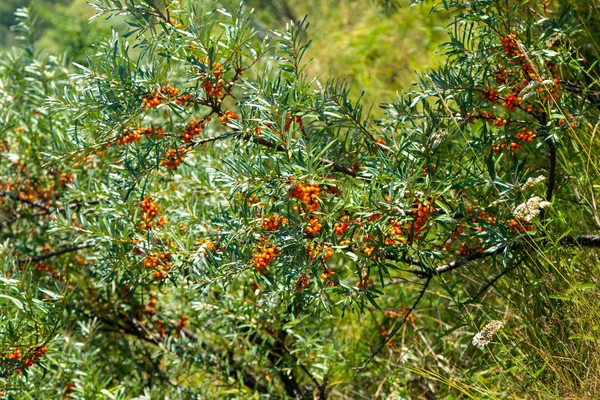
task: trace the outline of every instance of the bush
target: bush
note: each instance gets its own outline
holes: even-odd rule
[[[377,120],[340,79],[318,80],[307,74],[307,18],[258,38],[251,15],[242,5],[228,10],[193,2],[95,0],[96,18],[127,15],[129,29],[108,39],[84,66],[37,53],[32,42],[4,55],[0,72],[0,119],[2,126],[0,228],[3,266],[0,347],[5,398],[421,398],[597,398],[598,337],[597,274],[600,219],[595,200],[599,185],[597,120],[599,107],[596,44],[580,13],[550,7],[549,3],[478,0],[442,4],[454,17],[442,67],[419,76],[413,91],[381,106],[385,116]],[[21,9],[19,29],[31,38],[31,16]]]

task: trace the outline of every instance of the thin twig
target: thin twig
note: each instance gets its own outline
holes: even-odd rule
[[[406,321],[408,317],[412,312],[418,305],[424,296],[425,293],[428,288],[433,276],[429,275],[424,283],[423,287],[415,301],[413,302],[412,306],[408,309],[403,318],[397,326],[388,334],[384,340],[376,349],[367,359],[356,371],[353,376],[353,380],[361,372],[366,368],[366,367],[373,359],[390,341],[396,334]]]
[[[546,201],[552,202],[553,194],[556,178],[556,148],[553,142],[551,136],[547,141],[550,152],[550,156],[549,175],[547,190],[546,197]]]
[[[496,282],[502,277],[508,273],[509,272],[515,269],[524,259],[521,259],[511,267],[505,269],[491,280],[484,285],[478,292],[478,293],[469,300],[462,303],[462,305],[473,303],[476,300],[492,286]]]

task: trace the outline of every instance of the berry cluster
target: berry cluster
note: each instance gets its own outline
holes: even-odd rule
[[[123,136],[116,140],[117,145],[120,146],[127,143],[132,143],[140,140],[142,136],[152,136],[154,135],[160,138],[164,137],[164,129],[155,129],[152,127],[147,128],[139,128],[135,130],[131,130],[125,129],[123,131]]]
[[[296,291],[302,291],[303,289],[309,285],[309,278],[306,274],[302,274],[296,283]]]
[[[200,135],[206,126],[206,122],[210,121],[211,119],[210,115],[205,115],[202,120],[198,119],[191,121],[181,135],[183,141],[187,143],[192,141],[195,136]]]
[[[28,368],[37,363],[40,358],[47,352],[47,348],[45,344],[44,344],[35,348],[30,351],[24,356],[21,348],[19,347],[14,348],[12,353],[4,355],[2,358],[6,360],[13,360],[8,362],[9,370],[13,372],[18,374],[23,372],[23,367]]]
[[[424,228],[430,216],[434,211],[433,201],[431,201],[431,205],[424,201],[423,203],[419,202],[414,212],[415,217],[412,224],[412,231],[415,237],[418,237]]]
[[[509,222],[508,226],[510,231],[513,232],[517,232],[522,233],[534,230],[534,226],[529,222],[524,220],[511,219]]]
[[[150,300],[149,304],[145,306],[144,311],[145,314],[152,315],[156,314],[156,306],[158,302],[154,294],[155,293],[149,292]]]
[[[347,216],[343,216],[341,220],[341,221],[335,223],[334,226],[334,230],[335,234],[339,236],[343,236],[344,234],[348,229],[350,225],[349,222],[349,217]]]
[[[529,130],[525,127],[523,127],[521,132],[516,134],[515,137],[521,141],[524,142],[530,142],[532,141],[533,137],[537,132],[536,130],[531,131]]]
[[[285,123],[284,130],[286,132],[288,132],[292,124],[292,123],[296,123],[300,131],[304,131],[304,128],[302,118],[300,115],[290,116],[290,112],[287,113],[288,118]]]
[[[403,226],[401,222],[397,222],[394,218],[389,222],[392,224],[389,231],[389,237],[386,238],[385,243],[389,245],[398,245],[405,244],[406,239]]]
[[[180,29],[184,26],[180,23],[178,23],[176,19],[172,18],[169,21],[171,25],[173,25],[178,29]]]
[[[314,236],[318,234],[322,227],[322,224],[320,223],[318,218],[314,217],[315,218],[309,218],[309,226],[306,227],[304,231],[310,236]]]
[[[165,327],[164,321],[161,319],[160,319],[153,322],[154,328],[158,330],[160,332],[160,336],[164,339],[167,335],[167,331]]]
[[[475,242],[470,246],[465,243],[462,243],[457,253],[463,257],[469,256],[468,255],[476,253],[480,253],[484,251],[485,247],[477,242]]]
[[[300,182],[293,187],[289,192],[290,197],[298,199],[308,207],[307,212],[315,212],[320,208],[319,201],[319,196],[321,192],[321,187],[317,185],[310,184],[306,185]]]
[[[264,247],[260,249],[260,252],[253,253],[253,258],[251,262],[255,267],[258,274],[262,274],[266,268],[273,260],[273,259],[278,256],[282,254],[277,252],[280,246],[275,245],[271,247]]]
[[[205,257],[208,258],[208,252],[212,252],[214,251],[216,247],[214,243],[211,241],[209,241],[205,243],[203,248],[201,251],[202,255],[203,253]]]
[[[517,106],[518,106],[522,105],[523,101],[523,99],[517,95],[520,92],[521,88],[517,86],[514,90],[519,90],[515,93],[510,93],[505,95],[503,99],[502,106],[509,110],[511,112],[516,110]]]
[[[178,323],[175,328],[176,330],[175,337],[179,337],[180,335],[180,331],[184,329],[187,326],[188,322],[188,318],[186,315],[182,315],[180,320]]]
[[[333,270],[333,269],[326,267],[323,273],[321,275],[320,273],[320,278],[325,281],[332,277],[335,273]]]
[[[306,252],[310,255],[310,260],[312,261],[313,260],[320,255],[323,249],[323,247],[319,245],[315,246],[315,244],[314,243],[310,243],[306,248]],[[324,252],[322,256],[323,261],[324,261],[332,257],[334,253],[333,249],[329,247],[326,247]]]
[[[186,93],[176,98],[175,103],[180,106],[193,106],[193,104],[194,104],[192,95],[188,93]]]
[[[383,312],[385,316],[391,319],[395,318],[399,316],[403,316],[407,314],[409,310],[409,308],[405,305],[403,305],[399,310],[397,309],[386,310]],[[406,316],[406,322],[411,323],[411,324],[415,322],[414,315],[412,312]]]
[[[61,173],[59,176],[59,185],[61,186],[65,186],[74,182],[75,180],[75,175],[72,173]]]
[[[368,288],[372,283],[372,281],[368,278],[369,274],[369,270],[367,268],[360,276],[360,278],[356,285],[359,289],[364,290],[368,289]]]
[[[483,94],[482,92],[482,98],[487,100],[494,104],[498,102],[499,95],[498,97],[498,90],[496,89],[487,88]]]
[[[562,118],[559,122],[559,126],[563,126],[564,125],[568,122],[566,118]],[[577,121],[575,120],[569,124],[570,129],[571,128],[575,128],[577,125]],[[566,115],[570,118],[571,118],[575,117],[570,113]]]
[[[381,139],[377,139],[375,142],[373,149],[373,153],[377,153],[377,150],[380,149],[384,149],[387,147],[386,144],[385,140]]]
[[[514,152],[515,150],[519,149],[522,145],[516,142],[512,142],[507,145],[508,141],[504,138],[504,142],[500,144],[492,146],[493,152],[499,152],[503,150],[509,149]],[[515,135],[516,138],[523,142],[531,142],[536,131],[530,131],[523,127],[523,130]]]
[[[191,151],[191,147],[187,149],[181,148],[178,150],[172,149],[168,149],[165,155],[165,159],[161,163],[161,165],[166,166],[169,170],[173,170],[177,168],[181,163],[185,154],[189,151]]]
[[[220,117],[219,119],[221,123],[225,123],[229,120],[237,120],[238,118],[237,114],[234,112],[230,110],[226,110]]]
[[[212,74],[200,72],[199,80],[204,82],[201,85],[207,96],[212,98],[216,98],[220,104],[227,95],[228,95],[234,82],[226,82],[223,76],[223,65],[217,62],[214,66]],[[242,72],[238,70],[234,79],[235,80]],[[209,62],[204,62],[205,66],[209,67]]]
[[[158,279],[163,279],[167,276],[167,272],[169,271],[171,267],[170,254],[167,252],[163,253],[153,254],[146,257],[143,262],[144,267],[148,269],[153,269],[154,276]]]
[[[504,52],[509,58],[514,60],[515,64],[525,64],[523,71],[532,71],[533,67],[528,61],[526,55],[522,51],[516,40],[517,38],[516,33],[512,33],[507,36],[500,38]]]
[[[277,214],[275,214],[264,220],[263,219],[262,224],[263,228],[268,231],[274,231],[278,229],[280,225],[287,225],[288,223],[288,219]]]
[[[534,65],[519,42],[516,33],[512,32],[500,38],[502,46],[501,56],[507,66],[499,68],[495,75],[494,80],[500,87],[496,89],[488,87],[483,90],[482,98],[493,104],[499,104],[509,113],[514,113],[518,108],[529,114],[535,113],[533,104],[526,104],[527,99],[539,94],[536,98],[543,103],[558,97],[561,81],[559,70],[553,62],[545,60],[545,69],[540,69],[549,72],[551,79],[544,80],[535,70]],[[523,128],[521,132],[516,132],[515,136],[517,140],[512,142],[506,140],[502,143],[496,144],[492,146],[494,153],[509,149],[514,152],[527,142],[531,142],[536,132]],[[497,117],[491,112],[482,111],[479,116],[468,116],[469,123],[478,118],[498,127],[506,126],[509,128],[518,122],[508,116]],[[506,94],[500,95],[498,90],[503,90],[508,89]],[[541,107],[537,110],[541,114],[545,110]]]
[[[140,203],[140,207],[142,211],[141,221],[141,229],[149,229],[153,227],[153,219],[157,216],[158,212],[158,208],[157,204],[151,199],[152,198],[148,196]],[[162,215],[157,222],[157,227],[159,228],[166,224],[166,219]]]
[[[51,275],[59,275],[60,271],[57,269],[51,266],[47,263],[44,261],[37,261],[32,263],[32,264],[38,272],[45,272]]]
[[[21,162],[15,162],[11,165],[18,170],[17,177],[14,181],[10,181],[0,182],[0,190],[3,190],[7,192],[18,192],[17,195],[19,199],[29,203],[33,206],[41,205],[39,206],[51,207],[51,201],[57,194],[54,180],[50,181],[46,188],[42,188],[40,183],[29,178],[29,173]],[[63,175],[63,181],[63,182],[67,183],[74,181],[74,175],[70,174]],[[3,200],[0,196],[0,204],[3,204]],[[64,178],[68,178],[69,182],[65,182]],[[37,204],[31,204],[35,202]]]
[[[318,245],[316,247],[314,243],[311,243],[307,246],[306,251],[310,256],[310,260],[312,261],[320,254],[322,250],[322,246]]]
[[[172,99],[178,96],[180,90],[169,85],[160,87],[156,92],[142,98],[142,102],[148,109],[157,108],[160,104],[168,102]]]

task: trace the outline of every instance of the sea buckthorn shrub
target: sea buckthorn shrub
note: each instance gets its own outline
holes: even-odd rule
[[[582,56],[577,15],[540,1],[517,2],[482,0],[442,3],[452,17],[443,68],[419,75],[414,90],[382,105],[384,117],[376,119],[343,81],[306,75],[307,19],[289,23],[285,30],[261,31],[244,5],[228,10],[191,2],[97,0],[91,3],[100,19],[125,14],[130,29],[106,39],[86,65],[66,65],[59,58],[37,55],[32,42],[7,56],[0,69],[0,121],[3,131],[0,153],[0,229],[3,267],[0,347],[2,396],[149,398],[418,398],[595,397],[600,386],[590,372],[600,365],[596,350],[597,246],[598,140],[599,80],[588,48]],[[33,19],[22,10],[20,27],[27,37]]]

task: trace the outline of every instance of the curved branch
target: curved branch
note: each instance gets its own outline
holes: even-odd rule
[[[408,317],[412,312],[418,305],[424,296],[425,293],[428,288],[433,276],[430,275],[425,282],[422,289],[410,308],[407,311],[398,325],[388,334],[384,340],[376,349],[367,359],[357,370],[353,375],[353,379],[361,372],[366,368],[366,367],[373,359],[389,342],[396,334],[406,321]]]

